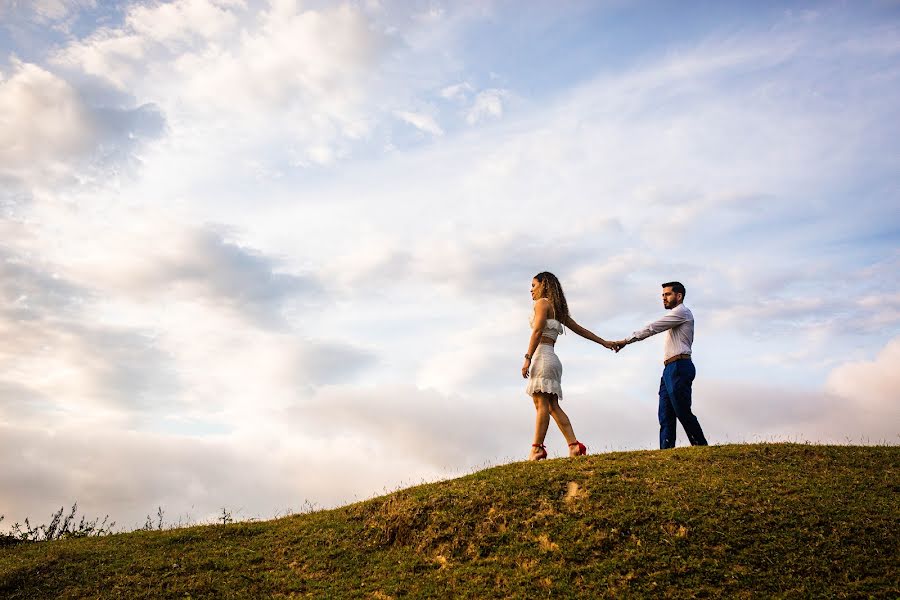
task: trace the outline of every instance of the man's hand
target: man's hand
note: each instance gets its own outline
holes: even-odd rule
[[[618,340],[620,341],[613,342],[613,348],[616,353],[620,351],[626,346],[628,342],[625,340]]]

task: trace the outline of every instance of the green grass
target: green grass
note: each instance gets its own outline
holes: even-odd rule
[[[792,597],[900,597],[899,447],[843,447],[777,444],[727,446],[619,453],[500,466],[454,480],[419,486],[342,508],[264,522],[241,523],[26,544],[0,548],[0,598],[162,597],[183,598],[283,597],[364,598],[435,597],[507,598],[684,597]]]

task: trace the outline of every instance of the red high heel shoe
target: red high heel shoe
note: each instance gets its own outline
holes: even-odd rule
[[[580,442],[576,441],[568,445],[571,447],[577,445],[578,449],[576,454],[572,456],[582,456],[587,454],[587,450],[585,445]]]
[[[545,446],[542,444],[532,444],[532,448],[539,448],[540,452],[535,455],[534,457],[529,459],[535,461],[541,460],[547,458],[547,452]]]

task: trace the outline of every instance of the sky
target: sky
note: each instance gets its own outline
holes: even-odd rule
[[[884,0],[853,2],[438,2],[243,0],[0,0],[0,511],[5,523],[43,520],[64,504],[132,528],[162,507],[168,522],[206,522],[226,508],[237,519],[269,518],[310,507],[329,507],[527,457],[535,413],[519,370],[529,341],[530,279],[545,269],[560,277],[575,321],[607,339],[620,339],[663,314],[660,283],[679,279],[696,320],[694,410],[711,444],[787,441],[847,444],[900,443],[900,3]],[[568,331],[555,347],[564,365],[562,404],[590,453],[655,448],[658,442],[657,396],[663,343],[658,335],[614,354]],[[551,458],[566,455],[565,441],[552,425],[547,442]]]

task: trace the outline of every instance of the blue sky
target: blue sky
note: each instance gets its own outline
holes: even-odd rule
[[[900,197],[900,5],[894,2],[810,3],[496,2],[431,3],[202,0],[103,3],[98,0],[6,1],[0,3],[0,327],[0,512],[11,521],[38,517],[76,499],[84,511],[136,524],[161,505],[172,518],[207,520],[227,504],[240,517],[266,517],[311,502],[330,507],[409,483],[461,474],[482,465],[521,459],[529,447],[534,413],[518,371],[527,345],[530,277],[546,269],[559,275],[577,320],[602,336],[619,339],[660,315],[659,283],[681,279],[697,321],[695,409],[711,443],[790,439],[834,443],[897,442],[900,342]],[[653,448],[662,339],[652,338],[615,355],[570,334],[556,346],[564,365],[565,404],[579,436],[594,451]],[[561,436],[550,432],[551,456],[565,454]]]

